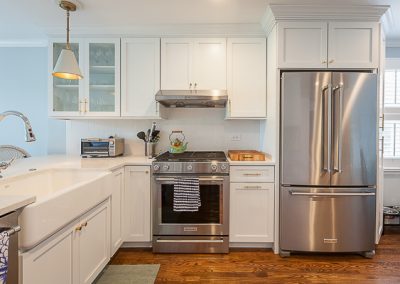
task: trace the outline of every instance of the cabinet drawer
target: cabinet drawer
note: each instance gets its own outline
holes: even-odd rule
[[[230,166],[230,181],[233,182],[274,182],[274,166]]]

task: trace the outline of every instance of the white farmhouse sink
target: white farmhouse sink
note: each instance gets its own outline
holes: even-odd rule
[[[83,169],[48,169],[2,180],[0,180],[0,197],[6,195],[36,195],[36,202],[25,207],[20,216],[20,224],[22,229],[20,235],[20,249],[25,250],[31,248],[59,230],[67,224],[107,198],[111,193],[111,173],[106,171]]]

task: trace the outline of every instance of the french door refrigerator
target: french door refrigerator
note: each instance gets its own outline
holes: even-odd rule
[[[305,252],[359,252],[367,256],[373,256],[375,247],[375,228],[377,149],[377,74],[364,72],[282,72],[281,83],[281,150],[280,159],[281,163],[280,190],[280,244],[281,256],[289,255],[292,251]]]

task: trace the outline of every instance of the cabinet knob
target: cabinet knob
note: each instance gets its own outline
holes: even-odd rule
[[[82,225],[82,227],[86,227],[88,224],[87,220],[86,223],[85,221]]]
[[[82,229],[82,225],[81,225],[77,227],[76,226],[75,231],[81,231]]]
[[[332,58],[329,62],[329,63],[333,63],[334,61]]]
[[[192,83],[190,83],[189,87],[190,91],[192,87]]]
[[[326,64],[327,62],[328,61],[324,60],[323,59],[322,64]]]
[[[197,83],[194,84],[194,89],[198,88],[197,87]]]

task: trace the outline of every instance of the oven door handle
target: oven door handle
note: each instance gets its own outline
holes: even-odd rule
[[[200,177],[199,180],[200,181],[224,181],[224,179],[222,178],[204,178]],[[176,181],[176,179],[174,178],[157,178],[154,180],[159,181],[170,181],[168,182]]]

